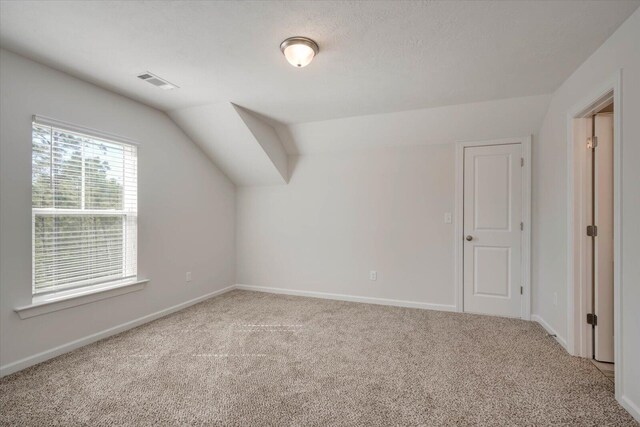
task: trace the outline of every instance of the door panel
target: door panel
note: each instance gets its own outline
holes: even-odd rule
[[[464,264],[463,270],[464,294],[463,299],[464,311],[478,313],[515,317],[521,317],[521,235],[520,224],[522,216],[522,173],[521,162],[522,148],[520,144],[465,147],[464,160]]]
[[[510,298],[510,279],[509,275],[510,267],[510,248],[483,246],[475,245],[474,250],[474,295],[500,297]]]
[[[509,192],[510,157],[503,155],[478,155],[473,157],[475,177],[475,189],[474,208],[475,222],[474,226],[476,230],[505,230],[509,228],[510,190]]]
[[[596,197],[595,210],[595,222],[598,231],[595,240],[595,312],[598,320],[595,329],[595,358],[600,361],[614,363],[613,284],[613,188],[613,115],[609,113],[601,114],[595,116],[595,126],[598,143],[596,150],[595,172],[596,176],[594,193]]]

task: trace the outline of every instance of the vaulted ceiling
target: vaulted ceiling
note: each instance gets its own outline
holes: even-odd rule
[[[237,185],[263,185],[284,184],[289,180],[288,154],[400,144],[443,142],[452,138],[495,137],[496,129],[535,129],[546,111],[548,97],[575,69],[608,38],[639,5],[639,0],[601,1],[245,1],[239,2],[175,1],[0,1],[0,46],[166,112]],[[299,70],[287,64],[279,49],[280,42],[289,36],[308,36],[320,45],[320,53],[310,65]],[[147,70],[180,87],[166,92],[136,78]],[[460,131],[459,120],[475,123],[471,135]],[[420,109],[402,114],[381,114]],[[506,103],[498,100],[521,97]]]
[[[4,47],[166,111],[206,104],[230,102],[285,124],[551,93],[640,5],[638,1],[606,1],[320,1],[167,2],[163,1],[2,1],[0,17],[0,42]],[[282,39],[297,35],[312,37],[320,46],[320,55],[307,67],[299,70],[289,66],[278,49]],[[177,90],[162,91],[136,78],[137,73],[150,71],[181,87]]]

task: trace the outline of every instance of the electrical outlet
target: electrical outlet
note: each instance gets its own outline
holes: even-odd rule
[[[452,222],[452,214],[449,212],[448,212],[444,214],[444,222],[448,224],[451,224]]]
[[[186,282],[191,282],[192,280],[192,276],[191,272],[187,272],[186,275]]]
[[[557,293],[554,293],[553,296],[553,300],[554,306],[557,306],[558,302],[558,298]]]
[[[378,280],[377,279],[377,271],[371,270],[369,274],[369,280],[374,281]]]

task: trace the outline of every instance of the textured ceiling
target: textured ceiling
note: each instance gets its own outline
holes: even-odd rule
[[[166,111],[211,103],[232,102],[284,124],[455,104],[552,92],[639,6],[639,1],[471,2],[359,2],[160,2],[94,2],[2,1],[0,13],[0,44],[11,50]],[[320,55],[303,70],[290,67],[278,49],[283,38],[296,35],[312,37],[320,46]],[[181,87],[177,90],[163,91],[135,78],[138,73],[148,70]]]

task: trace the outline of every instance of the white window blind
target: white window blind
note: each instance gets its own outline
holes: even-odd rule
[[[34,117],[32,128],[32,208],[33,260],[33,295],[42,294],[133,278],[137,272],[137,146],[47,124]]]

